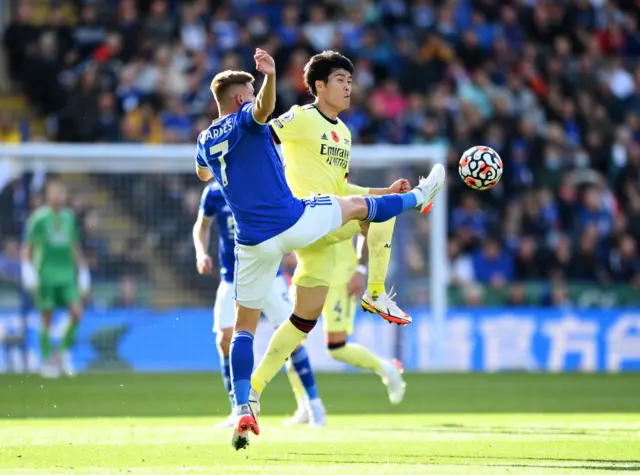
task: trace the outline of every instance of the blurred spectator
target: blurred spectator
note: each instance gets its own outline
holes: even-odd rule
[[[449,267],[447,275],[448,275],[448,284],[456,286],[464,286],[465,284],[469,284],[475,281],[475,274],[472,260],[468,255],[462,254],[460,246],[458,242],[455,238],[450,238],[448,242],[448,257]]]
[[[7,143],[20,143],[22,140],[22,134],[18,124],[12,121],[11,115],[7,113],[0,113],[0,141]]]
[[[7,63],[9,78],[14,82],[19,83],[25,80],[24,73],[24,67],[29,55],[29,50],[32,49],[40,34],[39,28],[33,24],[32,11],[31,6],[25,2],[21,2],[4,32],[3,39],[3,45],[7,53]]]
[[[602,260],[599,255],[598,242],[598,230],[594,224],[584,230],[582,235],[579,237],[576,251],[571,260],[568,275],[570,279],[575,281],[598,282],[604,282],[605,278],[603,270]]]
[[[144,255],[143,244],[140,239],[134,238],[130,238],[125,241],[122,254],[113,258],[117,275],[124,275],[142,279],[148,277],[148,270]]]
[[[554,278],[546,288],[541,297],[541,305],[545,307],[563,308],[570,307],[572,303],[570,299],[568,290],[564,281],[558,278]]]
[[[82,243],[86,258],[92,275],[95,280],[109,275],[109,270],[106,266],[109,258],[109,248],[106,240],[102,234],[104,230],[101,228],[100,217],[97,210],[94,209],[87,212],[83,219],[82,234]]]
[[[11,238],[6,238],[2,244],[2,252],[0,255],[0,281],[2,281],[17,285],[20,281],[20,271],[21,267],[20,252],[20,248],[17,239]]]
[[[493,239],[489,238],[483,242],[482,248],[475,252],[473,258],[473,267],[476,278],[479,283],[490,285],[495,288],[501,288],[514,278],[514,266],[512,256],[506,251],[501,248],[498,242]]]
[[[79,142],[88,142],[97,141],[101,136],[101,129],[98,100],[99,92],[99,85],[97,82],[97,67],[92,64],[87,66],[80,79],[80,83],[68,101],[65,108],[62,113],[59,136],[62,141]]]
[[[99,140],[107,142],[119,142],[120,138],[119,122],[119,118],[116,106],[116,102],[113,94],[109,92],[102,92],[98,99],[98,104],[100,127],[100,131]]]
[[[149,48],[153,49],[161,45],[165,45],[171,43],[175,36],[176,32],[176,25],[169,15],[168,12],[167,2],[163,0],[154,0],[151,5],[150,14],[146,19],[140,36],[144,43],[149,43]]]
[[[615,282],[624,283],[628,283],[636,287],[640,284],[640,258],[637,252],[637,245],[635,240],[629,235],[623,235],[619,240],[617,247],[610,251],[608,259],[608,267],[611,278]]]
[[[139,307],[140,302],[138,301],[137,290],[137,284],[134,278],[130,277],[123,277],[120,281],[117,296],[113,304],[113,308],[122,309]]]
[[[508,297],[507,302],[507,306],[518,307],[523,307],[527,306],[531,303],[527,297],[526,291],[524,287],[520,282],[511,286]]]
[[[520,281],[525,280],[541,280],[545,277],[547,264],[545,256],[540,253],[536,242],[534,238],[530,236],[524,236],[521,240],[515,259],[514,266],[514,274],[516,279]]]
[[[105,40],[107,33],[106,27],[98,17],[96,6],[87,2],[82,8],[81,16],[79,24],[75,27],[74,34],[74,38],[77,51],[81,60],[84,60],[91,56],[95,49]]]
[[[638,28],[640,11],[632,3],[579,0],[568,2],[425,1],[271,2],[182,2],[121,0],[117,2],[74,2],[77,8],[71,16],[62,8],[51,8],[40,25],[27,2],[19,2],[3,35],[13,92],[25,95],[38,119],[44,119],[49,139],[81,142],[188,143],[218,114],[208,86],[214,72],[227,69],[255,70],[252,57],[255,46],[265,47],[274,55],[279,70],[277,112],[287,111],[292,104],[312,102],[303,81],[303,68],[310,55],[332,46],[350,56],[355,66],[351,109],[340,115],[351,130],[353,143],[439,144],[446,146],[449,167],[450,281],[501,284],[513,278],[521,282],[553,278],[602,283],[637,281],[637,249],[640,230],[640,34]],[[147,235],[116,259],[121,272],[133,271],[145,245],[160,246],[167,255],[187,257],[188,243],[181,242],[194,197],[181,177],[148,177],[123,181],[105,179],[126,208],[149,229]],[[493,147],[504,157],[504,180],[490,192],[472,193],[456,177],[458,156],[477,143]],[[414,223],[402,255],[412,275],[417,278],[427,274],[426,230]],[[21,186],[0,193],[0,223],[10,236],[18,234]],[[0,115],[0,140],[18,142],[34,129],[7,112]],[[562,289],[548,293],[547,302],[566,302]],[[509,287],[512,304],[523,301],[519,285]],[[469,301],[482,301],[484,296],[475,294]],[[416,299],[429,298],[416,290]],[[168,210],[158,218],[157,209]]]
[[[577,224],[576,235],[582,235],[588,227],[594,227],[597,233],[600,237],[604,237],[610,233],[612,229],[613,219],[613,213],[611,207],[607,206],[602,194],[596,187],[591,187],[584,191],[583,205],[579,209],[578,221]]]
[[[308,23],[303,26],[302,29],[304,35],[314,49],[320,51],[327,49],[331,47],[335,31],[335,23],[327,19],[327,15],[323,6],[313,6],[310,10]]]
[[[472,307],[479,307],[483,306],[484,298],[484,293],[483,288],[476,284],[472,284],[467,286],[463,287],[463,299],[465,306]]]
[[[455,233],[459,233],[464,230],[468,231],[462,234],[462,246],[467,249],[485,237],[487,228],[487,220],[485,212],[481,210],[477,199],[472,193],[468,192],[462,196],[461,205],[453,209],[451,221],[451,230]]]

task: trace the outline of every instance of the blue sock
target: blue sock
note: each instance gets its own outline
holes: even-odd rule
[[[230,360],[229,356],[225,356],[221,354],[221,372],[226,391],[229,397],[232,408],[234,407],[234,401],[232,395],[231,396],[232,390],[231,378],[230,365]]]
[[[365,197],[368,207],[368,214],[364,221],[371,222],[384,222],[398,215],[407,210],[415,208],[418,203],[416,193],[410,192],[405,194],[394,194],[376,197]]]
[[[315,381],[315,379],[306,348],[301,346],[293,352],[290,358],[294,368],[304,387],[309,400],[311,400],[319,398],[317,387]]]
[[[250,381],[254,363],[253,342],[253,335],[246,331],[239,331],[234,334],[231,344],[230,360],[232,387],[236,406],[248,403],[251,384]]]

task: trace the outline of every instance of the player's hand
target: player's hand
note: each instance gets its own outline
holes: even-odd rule
[[[28,263],[23,263],[21,267],[21,281],[23,288],[32,293],[38,288],[39,282],[38,276],[32,264]]]
[[[205,255],[203,256],[197,257],[197,269],[199,274],[204,275],[208,275],[212,274],[213,270],[213,261],[209,255]]]
[[[275,62],[273,58],[265,51],[257,47],[254,58],[256,65],[256,69],[266,75],[270,76],[275,74]]]
[[[365,275],[360,272],[355,272],[347,285],[348,293],[349,297],[354,296],[360,297],[364,294],[365,284]]]
[[[389,194],[406,193],[410,191],[412,187],[408,180],[402,178],[394,182],[389,188]]]

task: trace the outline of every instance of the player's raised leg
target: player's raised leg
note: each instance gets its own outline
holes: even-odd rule
[[[384,284],[388,268],[391,251],[391,242],[395,220],[394,218],[383,223],[376,223],[371,225],[367,234],[367,244],[369,252],[369,280],[367,291],[363,296],[361,302],[362,308],[368,312],[377,314],[391,323],[403,325],[411,322],[411,318],[399,308],[394,299],[395,293],[388,294],[385,289]],[[437,164],[432,169],[427,178],[420,180],[419,186],[425,197],[424,202],[420,205],[419,210],[422,214],[427,214],[433,205],[433,201],[444,185],[446,173],[442,165]]]
[[[404,324],[411,321],[411,317],[398,306],[394,299],[396,293],[386,293],[385,282],[391,254],[391,241],[395,222],[395,218],[383,223],[372,223],[367,232],[366,237],[362,237],[368,251],[368,261],[369,274],[366,292],[362,293],[361,304],[364,311],[378,314],[391,323]]]
[[[353,196],[349,197],[318,197],[313,200],[313,205],[308,205],[309,210],[295,226],[283,233],[282,242],[286,244],[288,236],[303,235],[312,231],[321,217],[323,222],[331,222],[330,230],[322,235],[317,236],[316,240],[340,227],[347,222],[353,220],[372,222],[384,222],[406,211],[415,210],[421,211],[433,200],[444,184],[444,166],[436,165],[427,179],[421,179],[417,187],[405,194],[396,194],[372,197]],[[296,300],[293,313],[289,320],[279,327],[273,336],[266,354],[252,375],[251,384],[257,398],[265,387],[285,363],[286,359],[314,327],[321,313],[329,287],[320,286],[302,289],[296,286]],[[333,216],[323,216],[324,209],[329,209]],[[403,324],[411,323],[410,319]]]

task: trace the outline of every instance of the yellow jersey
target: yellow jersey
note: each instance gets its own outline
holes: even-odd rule
[[[278,118],[271,120],[270,125],[275,135],[276,141],[281,144],[286,178],[294,196],[301,198],[319,194],[327,194],[339,196],[368,193],[368,189],[349,184],[346,180],[349,172],[351,147],[351,134],[348,128],[340,119],[334,120],[326,116],[312,104],[302,106],[295,105],[287,112]]]

